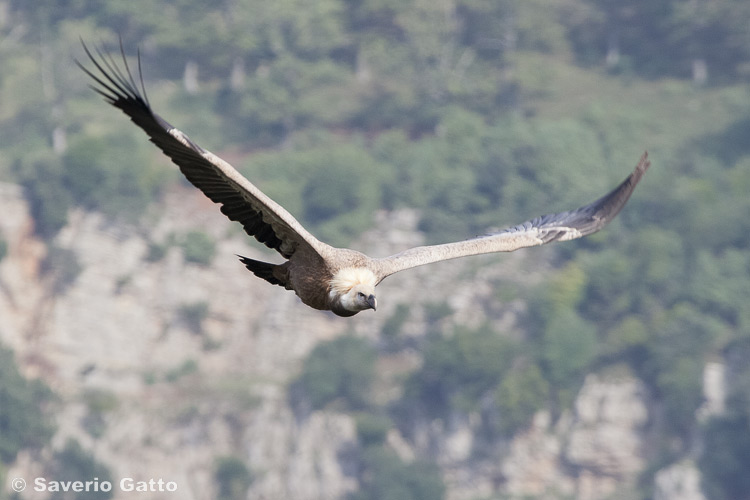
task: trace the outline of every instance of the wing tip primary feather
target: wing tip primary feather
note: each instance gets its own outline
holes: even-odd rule
[[[535,218],[502,231],[506,233],[524,232],[534,229],[538,232],[538,238],[542,244],[558,241],[565,241],[575,239],[592,234],[600,230],[615,218],[626,204],[638,183],[650,166],[647,150],[641,157],[633,172],[613,190],[594,201],[576,209],[563,212],[546,214]]]
[[[614,219],[624,207],[645,173],[651,165],[647,151],[645,151],[631,174],[614,189],[602,197],[573,211],[543,216],[538,227],[541,229],[546,224],[551,223],[555,225],[566,226],[568,230],[572,231],[572,235],[565,232],[550,233],[545,239],[545,243],[558,240],[574,239],[594,233],[600,230]]]
[[[138,73],[140,84],[140,89],[135,79],[128,63],[125,53],[122,38],[119,39],[120,52],[124,69],[116,62],[114,57],[101,46],[95,45],[91,47],[80,37],[80,42],[87,57],[99,74],[88,68],[78,59],[74,58],[75,64],[95,82],[88,86],[105,98],[109,104],[122,109],[136,107],[151,114],[150,107],[145,88],[141,66],[140,51],[138,53]]]
[[[633,172],[629,177],[630,181],[636,186],[645,173],[649,168],[651,164],[648,155],[648,151],[644,151],[640,159]]]
[[[595,206],[600,205],[599,210],[605,212],[602,217],[608,222],[615,217],[628,201],[632,193],[652,163],[648,158],[648,153],[646,150],[641,157],[633,172],[614,190],[590,205]]]

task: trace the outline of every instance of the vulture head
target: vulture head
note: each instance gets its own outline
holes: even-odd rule
[[[375,274],[370,269],[350,267],[339,270],[331,280],[329,296],[332,302],[337,304],[348,315],[352,315],[364,310],[371,309],[375,310],[377,306],[375,291],[375,286],[377,282]]]

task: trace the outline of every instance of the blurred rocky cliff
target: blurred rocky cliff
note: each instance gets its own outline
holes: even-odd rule
[[[289,391],[307,356],[318,343],[350,334],[379,347],[372,399],[385,403],[403,396],[398,382],[423,362],[419,348],[384,349],[383,327],[401,304],[408,304],[411,312],[400,328],[407,344],[417,346],[430,321],[451,322],[471,329],[487,321],[488,310],[497,329],[511,335],[525,304],[517,299],[499,300],[496,285],[542,280],[544,251],[479,258],[424,268],[390,278],[380,286],[379,311],[345,319],[304,307],[293,294],[251,277],[236,259],[235,254],[274,259],[251,242],[197,192],[180,186],[168,193],[160,215],[139,228],[112,224],[96,213],[76,211],[51,245],[34,237],[34,225],[20,187],[4,183],[0,187],[0,234],[8,247],[0,263],[0,342],[13,349],[23,375],[42,378],[60,398],[54,416],[57,432],[49,445],[39,452],[21,452],[7,477],[43,476],[46,461],[72,437],[111,470],[113,477],[160,478],[178,483],[180,499],[216,499],[215,466],[217,457],[237,456],[252,473],[246,499],[324,500],[342,498],[358,490],[359,480],[357,413],[334,403],[319,409],[295,405]],[[475,410],[439,419],[424,413],[405,426],[388,427],[384,445],[405,462],[426,458],[439,466],[449,499],[502,498],[635,498],[654,450],[652,443],[659,428],[652,394],[629,370],[610,368],[586,375],[569,408],[536,410],[531,423],[487,446]],[[363,236],[356,246],[378,256],[421,242],[413,212],[379,213],[377,227]],[[659,500],[702,499],[699,472],[690,459],[661,469],[646,486]],[[196,229],[209,236],[216,246],[210,265],[186,258],[184,246],[169,243]],[[707,367],[705,412],[721,412],[723,386],[720,364]],[[434,320],[429,313],[430,303],[446,303],[451,313]],[[169,493],[156,493],[149,498],[175,498]],[[114,490],[114,499],[128,495]]]

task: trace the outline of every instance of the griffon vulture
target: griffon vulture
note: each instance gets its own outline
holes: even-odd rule
[[[123,111],[179,168],[188,180],[214,202],[221,205],[221,212],[229,218],[242,224],[247,233],[266,246],[279,252],[286,261],[280,265],[240,257],[241,262],[257,277],[295,292],[302,302],[315,309],[331,311],[340,316],[352,316],[363,310],[376,309],[375,287],[385,278],[394,273],[422,265],[455,258],[494,252],[509,252],[522,248],[579,238],[598,231],[613,219],[623,207],[650,164],[645,153],[632,173],[615,189],[598,200],[574,210],[541,216],[510,228],[458,242],[412,248],[385,258],[372,258],[354,250],[333,247],[315,238],[286,210],[267,196],[227,162],[201,147],[154,112],[148,101],[138,58],[140,86],[131,75],[121,43],[123,66],[119,66],[112,56],[97,49],[96,56],[84,45],[84,50],[100,75],[75,62],[98,84],[90,86],[115,107]]]

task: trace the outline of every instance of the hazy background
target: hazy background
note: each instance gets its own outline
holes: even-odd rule
[[[106,445],[113,422],[144,404],[139,391],[171,390],[178,405],[184,388],[228,365],[226,353],[245,354],[236,371],[253,370],[253,356],[222,336],[221,307],[233,315],[245,285],[270,305],[283,299],[289,308],[264,327],[237,317],[238,338],[268,328],[299,347],[275,376],[275,393],[298,427],[307,414],[340,415],[354,428],[346,453],[335,451],[349,487],[316,496],[364,499],[515,498],[502,471],[482,493],[461,493],[464,486],[450,471],[489,470],[510,453],[511,445],[541,412],[553,427],[582,416],[575,403],[588,374],[623,376],[638,385],[647,416],[640,425],[639,463],[624,476],[591,466],[615,485],[588,495],[580,484],[582,465],[561,452],[558,466],[573,481],[559,493],[526,491],[526,498],[653,498],[656,472],[688,460],[708,499],[750,499],[750,251],[750,3],[744,0],[515,0],[257,0],[177,1],[0,1],[0,182],[30,214],[3,212],[0,230],[0,342],[0,471],[32,471],[58,477],[121,476],[126,453]],[[86,60],[78,38],[117,54],[119,35],[129,57],[139,48],[151,106],[204,147],[228,159],[322,239],[368,251],[397,250],[402,243],[451,241],[591,201],[624,179],[647,148],[654,165],[619,218],[603,232],[585,240],[525,252],[506,279],[508,256],[479,259],[434,289],[425,285],[430,270],[398,278],[402,294],[380,296],[381,310],[350,322],[303,309],[280,289],[257,282],[232,261],[244,249],[221,242],[242,237],[228,222],[192,222],[180,200],[192,193],[140,131],[92,92],[72,59]],[[157,345],[171,335],[194,347],[187,356],[164,355],[147,367],[125,363],[138,379],[124,397],[106,376],[88,385],[88,372],[108,374],[108,341],[84,363],[81,352],[61,351],[58,331],[67,331],[65,301],[86,286],[87,258],[75,234],[87,228],[140,239],[131,262],[120,263],[120,246],[108,247],[99,264],[128,269],[112,277],[110,289],[90,292],[125,314],[164,294],[160,277],[147,286],[137,280],[174,255],[185,268],[215,276],[214,289],[194,280],[207,294],[173,300],[150,341]],[[264,459],[249,453],[242,423],[261,414],[253,379],[227,391],[226,400],[251,399],[233,410],[239,420],[233,442],[195,462],[207,481],[193,498],[263,498]],[[467,428],[474,444],[458,466],[445,463],[439,436],[420,441],[420,429],[435,429]],[[89,301],[78,305],[122,338],[133,339],[132,325]],[[705,411],[707,365],[718,374],[714,405]],[[237,294],[213,303],[229,274],[240,276]],[[326,318],[312,337],[295,317]],[[71,326],[83,348],[99,333]],[[458,289],[470,289],[466,310],[454,298]],[[392,437],[397,434],[413,455],[398,453]],[[165,428],[182,429],[186,420],[165,420]],[[192,215],[219,210],[204,203]],[[27,308],[17,305],[33,295],[40,299]],[[26,492],[20,498],[42,498],[42,493]],[[15,498],[5,484],[0,498]]]

